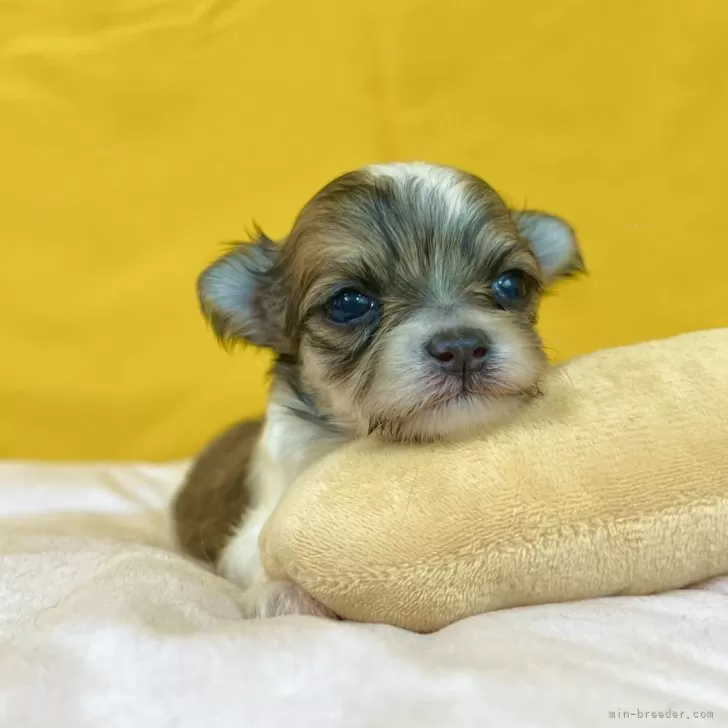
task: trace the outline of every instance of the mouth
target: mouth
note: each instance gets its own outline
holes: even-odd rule
[[[444,410],[452,406],[474,404],[492,399],[503,394],[498,389],[491,386],[484,386],[482,382],[477,382],[459,380],[455,382],[441,383],[436,387],[429,388],[426,392],[415,409],[421,412]]]
[[[527,393],[524,388],[508,381],[505,377],[499,375],[497,371],[481,371],[476,374],[470,373],[465,373],[460,377],[452,377],[446,380],[439,380],[430,390],[433,396],[424,398],[423,404],[426,408],[446,406],[450,404],[474,403],[478,401],[483,401],[523,395]]]
[[[499,391],[498,381],[492,372],[481,371],[474,373],[465,371],[459,376],[450,376],[439,381],[437,386],[443,398],[452,399],[473,398],[483,396],[492,396]]]

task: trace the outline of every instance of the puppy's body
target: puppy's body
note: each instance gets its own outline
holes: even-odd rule
[[[222,341],[244,340],[274,350],[275,364],[268,408],[263,422],[238,424],[213,443],[198,459],[174,505],[180,543],[193,555],[214,561],[221,573],[247,589],[246,603],[250,617],[295,612],[323,614],[327,611],[292,584],[269,581],[258,555],[258,533],[287,487],[308,465],[350,439],[371,436],[392,440],[424,442],[458,435],[470,428],[500,424],[534,395],[547,362],[535,328],[540,293],[554,281],[583,267],[572,229],[556,217],[533,212],[512,212],[480,178],[451,168],[421,164],[379,165],[344,175],[326,186],[303,208],[286,240],[278,246],[264,237],[239,245],[201,274],[199,285],[202,306]]]
[[[246,617],[264,617],[293,612],[332,616],[306,594],[289,583],[271,583],[266,577],[259,558],[258,539],[261,529],[285,490],[307,466],[351,437],[344,432],[329,426],[303,405],[283,380],[273,382],[265,419],[237,423],[224,432],[207,447],[193,464],[174,505],[178,542],[194,557],[215,564],[222,575],[248,590],[245,601]]]

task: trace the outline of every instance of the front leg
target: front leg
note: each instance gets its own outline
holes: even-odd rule
[[[334,613],[293,582],[288,580],[266,580],[256,584],[245,591],[242,599],[243,616],[248,619],[262,619],[290,615],[305,615],[333,619],[339,619]]]
[[[223,551],[218,566],[219,573],[245,590],[242,600],[243,616],[249,619],[258,619],[297,614],[337,619],[335,614],[290,580],[274,580],[269,578],[262,566],[258,543],[260,532],[269,514],[269,508],[257,508],[247,514],[242,525],[233,536]]]

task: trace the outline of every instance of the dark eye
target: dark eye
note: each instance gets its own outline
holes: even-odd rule
[[[515,303],[520,301],[526,297],[528,293],[528,284],[525,275],[518,271],[509,271],[502,274],[495,282],[492,287],[493,294],[500,302],[507,303]]]
[[[327,306],[327,312],[330,319],[336,323],[343,324],[358,323],[368,318],[377,311],[378,305],[376,301],[370,297],[354,289],[345,289],[331,298]]]

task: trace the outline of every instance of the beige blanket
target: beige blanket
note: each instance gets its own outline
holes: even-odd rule
[[[649,597],[624,597],[501,611],[462,621],[427,637],[382,626],[332,623],[299,616],[251,623],[240,620],[235,587],[169,551],[165,506],[185,464],[164,467],[7,464],[0,467],[0,728],[70,727],[179,728],[317,727],[468,728],[538,726],[559,728],[634,725],[728,726],[728,578],[698,588]]]

